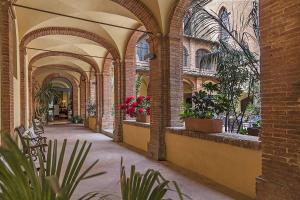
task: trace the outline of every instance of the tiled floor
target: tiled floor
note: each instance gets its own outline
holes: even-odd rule
[[[73,198],[76,199],[84,193],[92,191],[99,191],[120,196],[119,182],[120,162],[122,156],[128,170],[131,164],[135,164],[138,170],[142,172],[149,168],[158,170],[168,179],[177,181],[184,193],[188,194],[190,196],[195,200],[219,200],[242,199],[244,198],[232,193],[225,189],[216,186],[201,178],[196,177],[189,173],[179,169],[166,162],[159,162],[151,160],[140,154],[125,147],[115,143],[108,137],[98,133],[94,133],[80,126],[67,124],[63,125],[48,126],[45,130],[47,137],[50,139],[57,139],[61,143],[65,138],[68,139],[69,147],[74,145],[77,139],[81,141],[87,140],[93,143],[90,153],[87,159],[86,165],[90,164],[97,159],[101,160],[92,172],[106,171],[106,174],[83,182],[75,193]],[[70,148],[67,151],[67,155],[71,155]]]

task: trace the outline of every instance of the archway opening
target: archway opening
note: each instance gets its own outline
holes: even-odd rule
[[[56,93],[54,97],[49,105],[48,121],[53,122],[53,121],[58,122],[66,122],[70,120],[74,117],[73,108],[73,89],[72,85],[69,80],[68,80],[64,78],[55,78],[50,81],[50,82],[53,86],[56,92]]]

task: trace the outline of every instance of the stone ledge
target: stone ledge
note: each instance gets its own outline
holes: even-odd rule
[[[197,132],[191,131],[186,130],[184,127],[169,127],[165,129],[173,134],[181,135],[196,138],[214,141],[215,142],[228,144],[244,148],[247,148],[255,150],[259,150],[261,149],[261,145],[259,139],[259,137],[244,135],[228,133],[218,133],[210,134]]]
[[[123,120],[124,125],[125,124],[141,127],[146,128],[150,128],[150,123],[147,123],[137,122],[134,120]]]

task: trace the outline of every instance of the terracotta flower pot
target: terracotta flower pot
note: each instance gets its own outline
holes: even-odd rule
[[[136,119],[137,122],[148,123],[150,123],[150,116],[149,115],[141,114],[137,114]]]
[[[214,119],[204,119],[192,118],[188,118],[184,120],[186,129],[192,131],[197,131],[205,133],[221,133],[222,131],[222,127],[223,123],[222,120]]]
[[[248,135],[255,136],[259,136],[260,132],[260,128],[256,128],[252,127],[251,128],[247,128],[248,134]]]

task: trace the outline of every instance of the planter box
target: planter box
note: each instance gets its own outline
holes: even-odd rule
[[[252,127],[253,128],[247,128],[248,134],[248,135],[255,136],[259,136],[260,134],[260,128],[256,128]]]
[[[136,122],[149,123],[150,123],[150,116],[148,115],[141,114],[137,114],[136,118]]]
[[[185,120],[185,126],[187,130],[192,131],[196,131],[206,133],[221,133],[222,131],[222,127],[223,123],[222,120],[214,119],[202,119],[192,118],[188,118],[186,119]]]

